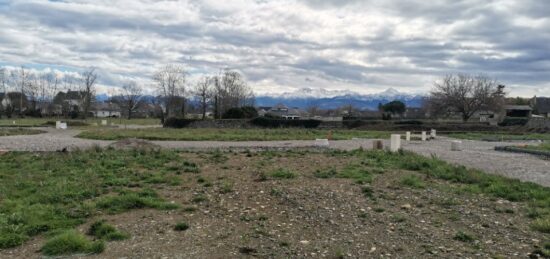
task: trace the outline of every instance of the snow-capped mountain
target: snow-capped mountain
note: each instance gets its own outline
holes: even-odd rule
[[[313,105],[318,106],[323,109],[332,109],[351,104],[360,109],[368,109],[373,110],[377,109],[379,103],[385,103],[397,100],[403,101],[409,107],[420,107],[425,96],[413,94],[403,93],[391,88],[379,93],[371,94],[360,94],[356,92],[345,90],[338,90],[334,91],[322,89],[302,88],[292,92],[288,92],[281,94],[267,94],[256,96],[256,106],[273,106],[279,103],[282,103],[290,107],[294,107],[305,108]]]

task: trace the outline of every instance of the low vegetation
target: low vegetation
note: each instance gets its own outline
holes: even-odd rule
[[[0,137],[5,136],[25,135],[34,135],[44,133],[44,131],[32,129],[24,128],[0,128]]]
[[[67,255],[74,254],[95,254],[100,253],[104,250],[105,246],[104,241],[92,241],[87,238],[83,235],[73,230],[69,230],[59,234],[48,240],[46,242],[41,249],[42,253],[49,256]]]
[[[120,118],[89,118],[85,120],[79,119],[53,118],[19,118],[7,119],[3,118],[5,119],[0,119],[0,127],[4,126],[15,127],[30,127],[51,126],[55,126],[55,120],[66,121],[70,121],[69,126],[72,124],[76,126],[89,126],[97,124],[99,127],[102,120],[106,120],[110,126],[113,123],[119,125],[160,125],[160,120],[156,118],[143,118],[129,119],[131,120]]]
[[[185,168],[169,166],[171,161],[183,159],[175,152],[162,152],[95,150],[97,151],[75,152],[67,154],[53,153],[29,153],[11,152],[0,156],[0,190],[2,201],[0,205],[0,249],[17,246],[37,234],[54,232],[58,230],[77,226],[99,211],[112,214],[140,208],[173,209],[178,205],[165,202],[151,187],[161,184],[169,183],[174,176]]]
[[[490,141],[512,141],[533,140],[550,140],[550,134],[534,133],[517,134],[505,133],[495,133],[491,132],[489,133],[454,133],[446,135],[453,138],[473,140]]]
[[[286,140],[313,140],[319,138],[327,138],[331,131],[333,140],[342,140],[354,138],[388,138],[391,133],[372,131],[346,130],[333,130],[335,131],[323,130],[293,129],[181,129],[159,128],[150,128],[148,129],[130,129],[126,130],[120,129],[103,129],[89,130],[81,133],[77,137],[90,139],[113,140],[117,140],[129,138],[137,138],[151,140],[169,140],[192,141],[263,141]]]
[[[515,238],[543,240],[540,245],[529,250],[539,254],[548,253],[544,243],[550,230],[550,188],[493,175],[449,164],[434,157],[429,158],[407,152],[391,153],[383,151],[337,151],[315,152],[304,151],[226,152],[195,152],[94,149],[69,153],[41,153],[11,152],[0,156],[0,250],[20,246],[37,234],[45,237],[41,252],[46,255],[90,254],[102,252],[109,241],[133,238],[121,243],[109,243],[109,248],[149,236],[139,227],[133,230],[116,219],[125,211],[124,221],[136,214],[134,220],[141,220],[154,214],[155,220],[143,220],[140,224],[156,224],[154,234],[166,238],[165,231],[186,231],[179,238],[191,238],[197,242],[208,242],[194,231],[229,233],[215,237],[232,247],[249,247],[257,253],[273,252],[291,257],[309,246],[304,244],[315,240],[292,239],[301,233],[312,239],[322,238],[315,234],[319,226],[332,225],[334,237],[379,239],[368,235],[352,235],[360,228],[368,228],[370,233],[380,233],[386,243],[400,245],[416,242],[419,235],[438,236],[433,240],[445,240],[446,244],[468,256],[497,247],[485,242],[490,238]],[[74,229],[91,218],[109,218],[92,222],[85,235]],[[399,249],[392,252],[398,256],[411,257],[420,252]],[[344,242],[337,242],[331,249],[353,249]],[[255,239],[276,243],[272,246],[256,246]],[[435,251],[428,245],[419,243],[411,248]],[[288,233],[282,240],[270,235],[272,231]],[[494,222],[514,222],[514,227],[502,228]],[[221,217],[232,228],[228,229],[218,223]],[[288,222],[299,222],[303,228],[297,229]],[[174,223],[173,215],[184,216]],[[361,244],[365,240],[355,240],[353,244]],[[178,209],[177,213],[160,211]],[[397,234],[401,239],[392,239]],[[169,202],[164,197],[174,200]]]

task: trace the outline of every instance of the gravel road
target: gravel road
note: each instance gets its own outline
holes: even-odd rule
[[[469,141],[463,141],[463,151],[450,151],[451,139],[439,136],[438,139],[427,142],[414,141],[404,144],[403,148],[426,156],[434,155],[449,162],[466,166],[472,168],[477,168],[487,172],[536,183],[550,187],[550,161],[531,155],[501,152],[493,150],[495,146],[512,145],[517,143]],[[39,128],[47,132],[42,134],[0,137],[0,150],[19,151],[58,151],[64,148],[71,149],[85,149],[96,145],[104,147],[114,142],[74,138],[81,131],[75,130],[58,130],[50,128]],[[179,149],[248,148],[252,149],[259,148],[270,148],[279,149],[315,147],[315,141],[297,140],[293,141],[256,141],[234,142],[206,141],[151,141],[164,148]],[[367,149],[372,148],[372,140],[361,139],[357,140],[331,141],[330,149],[351,150],[361,147]]]

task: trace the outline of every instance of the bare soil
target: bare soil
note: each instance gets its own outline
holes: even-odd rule
[[[123,214],[98,216],[131,236],[128,240],[107,243],[104,253],[85,257],[92,258],[336,258],[472,258],[476,257],[491,258],[526,257],[548,237],[531,230],[525,214],[525,204],[499,200],[481,195],[460,192],[462,186],[418,176],[426,182],[426,189],[417,189],[400,184],[401,178],[413,172],[395,170],[376,174],[371,184],[359,184],[349,179],[327,178],[315,178],[315,170],[331,168],[339,170],[350,164],[360,163],[359,158],[351,156],[335,156],[325,153],[301,155],[297,153],[230,153],[214,155],[207,153],[181,153],[185,159],[197,163],[202,171],[198,174],[182,174],[183,184],[179,186],[160,185],[157,191],[167,200],[182,205],[182,209],[172,211],[146,210],[134,210]],[[38,237],[17,248],[0,251],[0,258],[36,258],[41,256],[38,250],[44,241],[43,237]],[[291,179],[274,179],[269,173],[282,167],[298,175]],[[174,224],[186,221],[190,227],[187,231],[174,231]],[[472,240],[460,240],[456,237],[459,232],[466,233]],[[364,187],[370,188],[372,195],[364,195]],[[89,223],[78,228],[84,233]]]

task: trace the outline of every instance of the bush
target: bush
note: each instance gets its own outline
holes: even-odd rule
[[[418,120],[405,120],[403,121],[396,121],[395,124],[400,125],[423,125],[423,122]]]
[[[523,126],[527,124],[529,120],[529,118],[521,118],[507,117],[509,118],[505,118],[501,123],[500,121],[499,126]]]
[[[251,121],[252,124],[258,126],[268,128],[275,128],[292,127],[313,128],[317,128],[321,124],[321,120],[315,120],[311,119],[305,120],[290,120],[278,119],[274,119],[263,117],[259,117],[252,120]]]
[[[185,222],[180,222],[176,224],[174,228],[175,231],[184,231],[188,229],[189,229],[189,225]]]
[[[173,117],[166,119],[163,125],[164,128],[183,128],[187,127],[192,123],[198,120],[193,119],[190,119],[176,118]]]
[[[258,115],[257,111],[254,107],[250,106],[242,106],[244,107],[239,107],[231,108],[222,115],[223,120],[224,119],[237,119],[254,118],[258,117]]]
[[[97,221],[91,225],[88,231],[88,234],[97,238],[109,241],[118,240],[123,240],[128,238],[130,236],[127,234],[123,233],[119,231],[114,227],[108,224],[103,220],[99,220],[101,221]]]
[[[62,233],[52,238],[45,243],[41,250],[45,255],[53,256],[58,255],[65,255],[81,253],[95,253],[93,254],[101,253],[104,249],[104,243],[100,241],[93,242],[89,240],[83,235],[73,230],[71,230]]]

